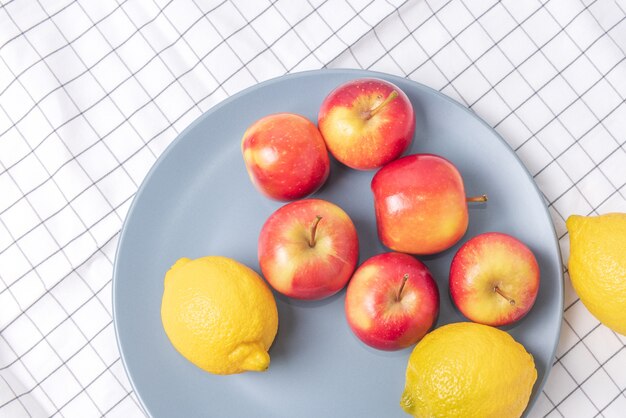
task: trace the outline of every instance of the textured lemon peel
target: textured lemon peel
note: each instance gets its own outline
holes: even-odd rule
[[[626,336],[626,213],[611,213],[605,215],[589,217],[573,215],[567,219],[566,225],[570,235],[570,256],[568,265],[571,282],[576,292],[587,309],[606,326],[621,334]]]
[[[427,335],[415,348],[410,357],[406,375],[406,385],[400,401],[402,408],[408,413],[416,417],[468,417],[493,418],[520,417],[526,407],[537,376],[533,358],[524,348],[505,332],[488,326],[472,323],[460,323],[443,326]]]
[[[270,359],[268,352],[277,332],[278,318],[275,300],[270,290],[258,274],[244,265],[226,257],[210,256],[192,260],[185,258],[178,260],[166,274],[161,312],[162,321],[166,334],[177,351],[198,367],[215,374],[232,374],[247,371],[263,371],[269,367]]]

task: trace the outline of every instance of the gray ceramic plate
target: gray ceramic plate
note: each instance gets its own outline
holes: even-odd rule
[[[267,372],[215,377],[197,368],[180,356],[168,341],[161,324],[160,311],[164,273],[181,256],[222,255],[232,257],[259,271],[256,255],[257,238],[264,220],[281,204],[266,199],[254,189],[246,173],[240,150],[240,139],[247,126],[266,114],[288,111],[304,115],[315,122],[321,101],[334,87],[347,80],[367,76],[388,79],[405,91],[414,105],[417,125],[416,136],[409,153],[437,153],[452,161],[463,175],[468,195],[489,194],[489,204],[471,206],[469,230],[460,244],[438,255],[422,258],[434,275],[441,293],[441,313],[437,325],[464,320],[449,301],[447,284],[449,264],[459,245],[476,234],[488,231],[501,231],[514,235],[529,245],[537,256],[541,271],[541,286],[536,304],[530,314],[508,331],[534,355],[539,375],[530,403],[537,398],[552,363],[558,338],[562,311],[562,267],[555,232],[542,197],[529,174],[506,143],[492,129],[468,110],[441,94],[409,80],[372,72],[343,70],[323,70],[290,75],[262,83],[232,97],[204,114],[180,135],[155,164],[137,194],[122,231],[116,260],[113,287],[115,325],[123,361],[135,391],[149,415],[156,417],[406,417],[399,405],[410,349],[389,353],[368,348],[351,333],[343,313],[345,290],[325,301],[311,303],[297,302],[278,295],[279,331],[271,350],[271,366]],[[359,232],[361,261],[386,250],[377,239],[370,183],[373,172],[357,172],[332,162],[330,180],[315,196],[337,203],[350,214]]]

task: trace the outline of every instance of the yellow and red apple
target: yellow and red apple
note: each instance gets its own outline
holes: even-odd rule
[[[297,199],[309,195],[321,187],[328,177],[330,168],[328,152],[324,141],[317,127],[305,117],[290,113],[278,113],[261,118],[250,126],[243,135],[241,146],[244,160],[250,179],[260,192],[271,198],[284,201]]]
[[[318,125],[329,151],[339,161],[348,166],[356,169],[365,170],[377,168],[399,157],[412,143],[415,127],[415,118],[412,105],[405,93],[392,83],[378,79],[367,78],[354,80],[341,85],[332,91],[323,101],[318,116]]]
[[[347,213],[335,204],[319,199],[305,199],[286,204],[273,213],[266,221],[261,230],[258,245],[258,257],[263,275],[273,288],[284,295],[294,298],[311,300],[320,299],[333,295],[343,288],[350,279],[358,260],[359,245],[356,228]]]
[[[439,311],[439,292],[428,268],[421,262],[408,254],[398,253],[383,253],[370,258],[356,270],[347,288],[345,307],[348,324],[357,337],[369,346],[383,350],[398,350],[416,343],[432,328],[436,321]]]
[[[449,280],[450,295],[454,303],[464,316],[475,322],[495,326],[501,326],[511,324],[519,320],[529,312],[535,301],[539,290],[540,276],[539,266],[533,253],[524,243],[509,235],[497,232],[492,232],[479,235],[469,240],[458,250],[451,264]]]
[[[391,162],[378,171],[373,178],[371,184],[374,200],[378,235],[383,244],[394,251],[423,255],[438,253],[451,247],[462,238],[468,228],[468,214],[467,201],[486,201],[486,195],[475,198],[466,198],[463,181],[460,173],[452,163],[444,158],[433,154],[413,154]]]

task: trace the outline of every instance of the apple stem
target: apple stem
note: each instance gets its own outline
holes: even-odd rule
[[[398,96],[398,92],[395,90],[393,90],[386,99],[377,106],[374,109],[370,110],[365,119],[367,120],[374,116],[377,113],[388,104]]]
[[[466,197],[466,202],[478,202],[476,203],[487,202],[488,200],[488,198],[486,194],[485,194],[478,196]]]
[[[318,225],[322,218],[321,216],[317,215],[315,220],[313,222],[311,227],[310,234],[309,247],[313,248],[315,246],[316,242],[316,232]]]
[[[513,306],[515,305],[515,300],[505,295],[498,286],[494,286],[494,291],[504,298]]]
[[[396,300],[398,302],[401,300],[402,292],[409,277],[408,273],[407,273],[405,274],[404,275],[402,281]]]

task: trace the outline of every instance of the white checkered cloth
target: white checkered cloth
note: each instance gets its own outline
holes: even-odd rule
[[[367,68],[407,77],[440,90],[475,111],[499,132],[522,159],[547,199],[566,261],[569,247],[564,221],[569,214],[597,214],[626,209],[626,0],[375,0],[140,0],[4,0],[0,12],[0,417],[45,416],[74,417],[135,417],[143,414],[126,377],[117,351],[111,316],[111,273],[118,233],[132,197],[150,166],[178,133],[203,112],[230,95],[263,80],[290,72],[327,67]],[[588,313],[573,291],[566,274],[564,321],[555,364],[531,417],[626,417],[626,339],[607,329]]]

